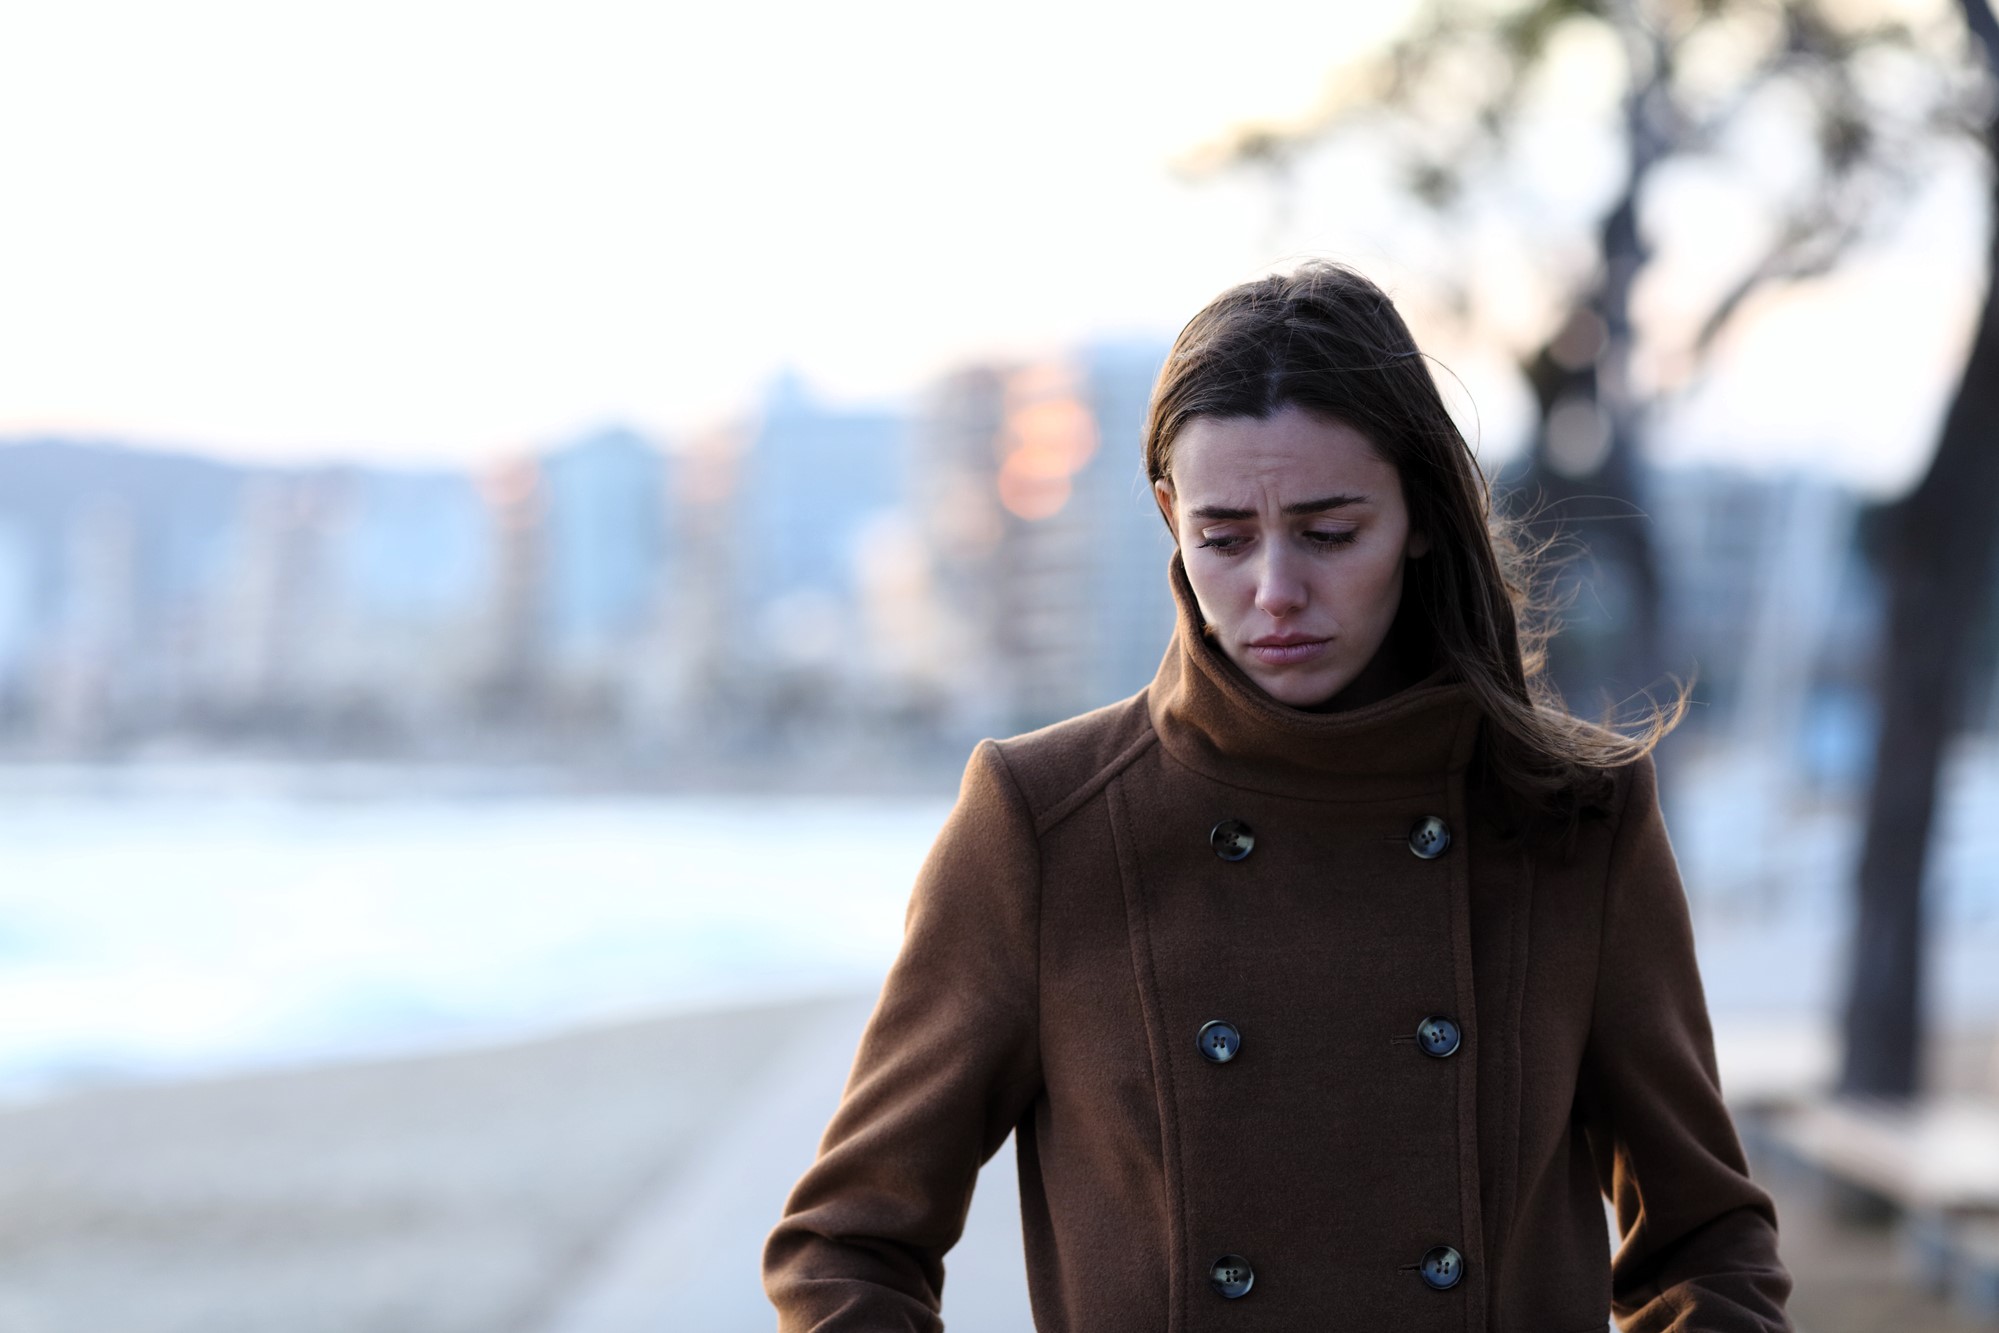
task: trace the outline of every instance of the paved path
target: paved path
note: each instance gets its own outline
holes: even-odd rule
[[[774,1313],[762,1296],[759,1272],[761,1246],[795,1180],[810,1161],[841,1091],[870,1003],[859,1000],[830,1005],[805,1025],[743,1102],[747,1112],[722,1126],[697,1149],[698,1166],[661,1187],[563,1301],[541,1333],[663,1333],[667,1330],[743,1333],[774,1328]],[[1010,1142],[983,1171],[965,1236],[948,1259],[945,1312],[950,1333],[1016,1333],[1033,1328],[1026,1298],[1014,1160]]]
[[[702,1164],[694,1147],[712,1137],[718,1117],[741,1114],[754,1080],[768,1070],[811,1011],[781,1006],[607,1026],[504,1047],[172,1085],[84,1092],[0,1115],[0,1333],[534,1333],[627,1232],[627,1218]]]

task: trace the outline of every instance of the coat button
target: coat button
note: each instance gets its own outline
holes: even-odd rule
[[[1416,1034],[1420,1045],[1426,1054],[1439,1058],[1448,1057],[1457,1051],[1461,1043],[1461,1034],[1458,1026],[1452,1019],[1439,1015],[1433,1015],[1424,1019],[1419,1025]]]
[[[1237,1255],[1227,1254],[1215,1260],[1211,1266],[1210,1281],[1215,1290],[1227,1299],[1237,1299],[1247,1294],[1253,1285],[1254,1273],[1248,1261]]]
[[[1241,1038],[1238,1029],[1230,1023],[1220,1020],[1213,1020],[1204,1024],[1198,1034],[1199,1049],[1204,1057],[1215,1063],[1225,1063],[1234,1058],[1240,1048]]]
[[[1236,819],[1224,819],[1214,826],[1210,834],[1211,847],[1222,860],[1233,862],[1241,861],[1249,855],[1254,845],[1254,835],[1248,825]]]
[[[1407,840],[1410,851],[1419,858],[1427,860],[1441,856],[1450,846],[1451,834],[1448,826],[1442,818],[1434,815],[1426,815],[1416,821],[1410,830]]]
[[[1463,1274],[1463,1260],[1459,1252],[1450,1246],[1438,1246],[1427,1252],[1419,1265],[1419,1271],[1424,1282],[1433,1289],[1446,1290],[1458,1284]]]

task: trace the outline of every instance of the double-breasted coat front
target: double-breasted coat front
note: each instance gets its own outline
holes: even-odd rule
[[[1752,1180],[1720,1093],[1686,905],[1647,758],[1616,771],[1612,806],[1559,854],[1504,837],[1468,779],[1482,722],[1473,698],[1444,672],[1375,704],[1344,713],[1310,713],[1271,700],[1209,642],[1177,555],[1171,569],[1179,626],[1153,683],[1127,700],[1022,737],[981,743],[913,892],[904,942],[861,1043],[843,1101],[765,1249],[765,1284],[785,1330],[937,1330],[946,1252],[959,1236],[979,1166],[1015,1133],[1032,1308],[1040,1330],[1079,1333],[1349,1329],[1370,1333],[1600,1333],[1613,1310],[1625,1330],[1726,1333],[1788,1329],[1773,1205]],[[1622,1242],[1612,1262],[1602,1195],[1613,1196]]]

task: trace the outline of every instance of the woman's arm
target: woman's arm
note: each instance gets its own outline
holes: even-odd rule
[[[1040,863],[1031,817],[995,742],[985,741],[973,752],[955,805],[919,874],[908,909],[904,941],[861,1042],[844,1097],[822,1141],[819,1156],[797,1185],[764,1251],[764,1282],[783,1331],[937,1331],[945,1253],[960,1236],[979,1168],[1000,1146],[1040,1089],[1037,988]]]
[[[1777,1254],[1776,1212],[1768,1196],[1749,1179],[1741,1145],[1721,1096],[1687,903],[1659,808],[1654,763],[1649,755],[1632,766],[1609,861],[1595,1009],[1582,1072],[1581,1111],[1601,1187],[1613,1199],[1623,1242],[1612,1263],[1613,1310],[1626,1333],[1767,1333],[1791,1327],[1783,1310],[1792,1283]]]

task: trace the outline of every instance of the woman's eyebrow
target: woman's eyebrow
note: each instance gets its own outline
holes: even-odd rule
[[[1324,512],[1329,510],[1368,503],[1370,496],[1355,494],[1338,494],[1325,497],[1292,503],[1284,506],[1282,512],[1287,515],[1300,515]],[[1245,520],[1256,516],[1255,510],[1210,505],[1198,507],[1191,511],[1192,517],[1225,520]]]

